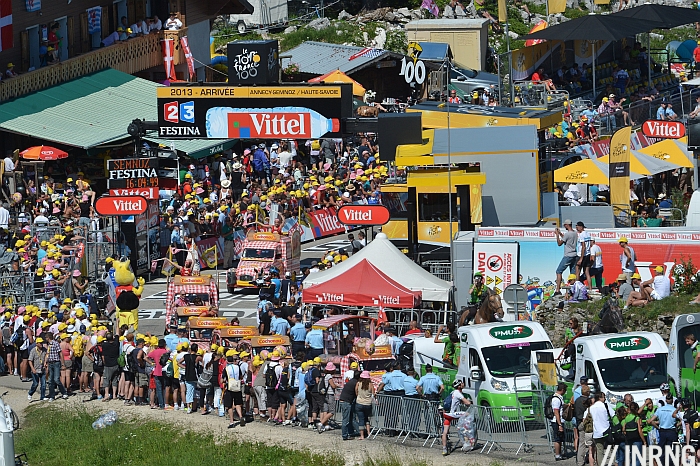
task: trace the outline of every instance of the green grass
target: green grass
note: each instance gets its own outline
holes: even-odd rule
[[[661,316],[676,315],[686,313],[700,312],[700,305],[690,305],[689,302],[696,295],[682,294],[680,295],[672,295],[660,301],[654,301],[643,307],[633,307],[623,311],[623,316],[626,323],[632,316],[635,320],[642,321],[654,322]],[[582,309],[586,311],[585,314],[595,321],[598,321],[598,314],[604,304],[602,300],[571,304],[571,309]]]
[[[210,434],[194,433],[167,423],[158,423],[141,419],[122,420],[104,430],[93,430],[91,426],[97,416],[84,410],[70,412],[48,407],[27,409],[22,429],[15,433],[15,447],[17,454],[26,452],[31,466],[107,466],[116,465],[185,466],[209,464],[214,465],[220,464],[253,466],[258,465],[340,466],[345,463],[340,455],[332,453],[316,454],[306,451],[294,451],[265,443],[241,442],[217,438]]]

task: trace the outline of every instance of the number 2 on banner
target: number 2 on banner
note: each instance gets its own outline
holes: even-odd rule
[[[409,84],[414,81],[418,84],[423,84],[425,80],[426,76],[426,71],[425,66],[423,62],[419,60],[415,64],[411,61],[407,62],[405,56],[402,60],[401,65],[402,66],[399,75],[405,77],[405,81]]]

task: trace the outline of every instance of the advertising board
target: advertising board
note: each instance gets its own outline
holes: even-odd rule
[[[171,139],[183,138],[188,139],[208,138],[227,139],[277,139],[284,138],[311,139],[342,136],[340,125],[341,120],[352,116],[352,84],[316,85],[298,85],[246,87],[220,86],[173,86],[157,88],[159,135]]]
[[[158,187],[158,158],[134,158],[132,159],[115,159],[107,161],[108,177],[108,189],[137,188],[145,188]]]

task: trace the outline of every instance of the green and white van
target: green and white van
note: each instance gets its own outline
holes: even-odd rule
[[[539,351],[552,350],[552,343],[540,323],[525,321],[494,323],[464,326],[457,329],[460,339],[461,351],[457,377],[465,382],[464,395],[480,406],[507,407],[520,406],[526,419],[531,418],[534,414],[532,386],[539,387],[539,378],[535,368],[535,353]]]
[[[672,325],[669,341],[669,349],[667,366],[669,382],[673,394],[683,398],[689,398],[697,406],[700,401],[700,371],[694,371],[694,362],[693,351],[685,341],[685,335],[693,334],[700,342],[700,313],[677,315]]]
[[[579,337],[573,342],[576,346],[575,382],[585,375],[588,379],[593,391],[603,391],[611,403],[621,401],[626,393],[631,394],[636,402],[641,405],[647,397],[657,401],[660,395],[659,386],[667,380],[667,369],[668,347],[659,334],[650,332],[627,332],[629,333],[607,334]]]

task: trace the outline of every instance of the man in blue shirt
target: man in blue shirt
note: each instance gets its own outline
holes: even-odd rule
[[[307,349],[306,355],[308,359],[312,359],[319,356],[323,353],[323,331],[320,329],[313,329],[309,332],[308,332],[305,338],[305,345]]]
[[[281,310],[275,308],[273,319],[271,325],[271,333],[277,335],[286,336],[288,333],[290,328],[289,324],[286,319],[281,317]]]
[[[405,393],[404,379],[408,378],[404,373],[399,370],[400,365],[398,361],[394,361],[391,372],[387,372],[382,376],[382,380],[377,391],[379,392],[384,391],[384,394],[396,397],[403,397]],[[386,424],[389,428],[388,435],[393,437],[397,435],[397,433],[394,429],[398,428],[398,414],[401,409],[389,409],[389,411],[386,415]],[[394,398],[389,400],[389,403],[401,401],[397,398]],[[415,383],[414,379],[411,383]]]
[[[403,344],[403,340],[396,335],[396,331],[393,327],[388,327],[385,331],[391,342],[392,350],[392,355],[397,356],[399,353],[400,348]]]
[[[58,309],[54,310],[53,308],[55,306],[56,308],[60,307],[61,302],[60,301],[60,297],[61,291],[57,289],[58,290],[54,290],[54,296],[50,299],[48,307],[48,309],[54,312]]]
[[[652,422],[656,420],[658,421],[659,434],[659,441],[658,446],[661,447],[665,456],[665,446],[671,447],[673,443],[678,441],[678,436],[675,427],[676,418],[674,416],[675,408],[673,405],[673,395],[670,393],[666,395],[666,401],[665,405],[658,408],[651,420]]]
[[[174,351],[179,343],[179,338],[177,334],[177,325],[169,325],[169,334],[164,337],[166,344],[166,348],[170,351]]]
[[[423,398],[433,401],[439,401],[441,394],[444,390],[444,384],[441,378],[432,372],[432,365],[428,364],[425,366],[426,374],[420,378],[416,386],[417,391],[422,394]]]
[[[303,316],[296,314],[292,318],[294,324],[290,330],[290,335],[292,354],[295,357],[298,351],[303,351],[305,347],[305,341],[307,333],[306,329],[304,325],[301,321]]]
[[[656,118],[658,120],[666,120],[667,107],[667,103],[668,103],[666,98],[664,98],[661,103],[659,108],[657,109]]]

